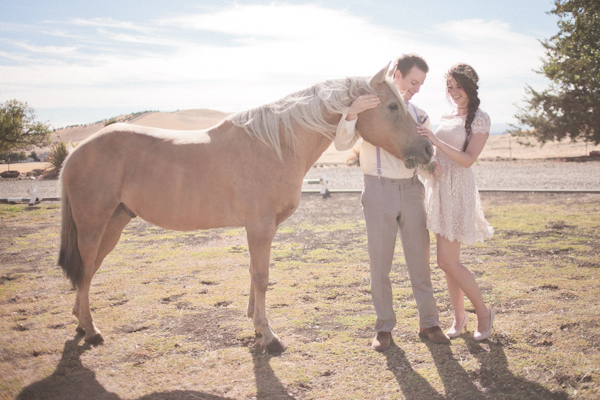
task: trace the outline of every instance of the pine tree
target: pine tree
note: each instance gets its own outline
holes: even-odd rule
[[[575,141],[582,141],[600,143],[600,0],[555,0],[554,7],[549,13],[559,16],[559,33],[547,40],[541,42],[547,51],[541,71],[535,71],[551,79],[550,87],[539,93],[530,86],[526,86],[527,105],[521,108],[515,116],[521,126],[526,126],[533,129],[514,129],[511,133],[520,136],[534,137],[542,143],[561,140],[567,137]]]

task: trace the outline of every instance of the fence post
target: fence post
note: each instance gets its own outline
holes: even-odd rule
[[[28,191],[31,196],[29,203],[29,206],[32,206],[37,202],[38,198],[37,196],[39,188],[39,185],[36,185],[33,190],[30,190]]]

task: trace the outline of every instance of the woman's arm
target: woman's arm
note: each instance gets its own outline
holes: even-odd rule
[[[431,130],[421,125],[417,127],[419,133],[423,136],[426,136],[439,151],[441,151],[452,160],[463,167],[468,168],[475,162],[481,153],[489,136],[489,132],[480,132],[472,134],[466,150],[462,151],[455,148],[442,141],[435,136]]]

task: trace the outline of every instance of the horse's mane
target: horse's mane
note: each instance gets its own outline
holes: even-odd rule
[[[289,95],[278,101],[245,111],[239,112],[228,117],[231,122],[239,127],[243,127],[251,137],[257,139],[275,151],[280,159],[283,159],[280,132],[280,127],[284,127],[282,136],[294,147],[294,125],[322,135],[330,139],[334,138],[337,126],[328,123],[325,118],[331,114],[344,114],[354,99],[365,93],[375,93],[369,82],[369,78],[359,77],[349,77],[344,79],[328,80],[317,84],[307,89]],[[390,86],[395,89],[390,80]]]

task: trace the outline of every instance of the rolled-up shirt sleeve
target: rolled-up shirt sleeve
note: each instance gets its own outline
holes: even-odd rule
[[[360,139],[360,135],[356,129],[356,125],[358,118],[348,121],[346,119],[346,114],[343,114],[337,127],[336,134],[334,140],[334,145],[337,151],[342,151],[347,150],[352,148],[356,142]]]
[[[353,147],[361,137],[359,132],[356,129],[356,125],[358,117],[350,121],[346,120],[347,115],[348,114],[344,113],[337,126],[336,135],[334,139],[334,145],[337,151],[342,151],[347,150]],[[431,122],[428,118],[424,124],[428,129],[432,129]],[[421,117],[428,115],[423,111]]]

